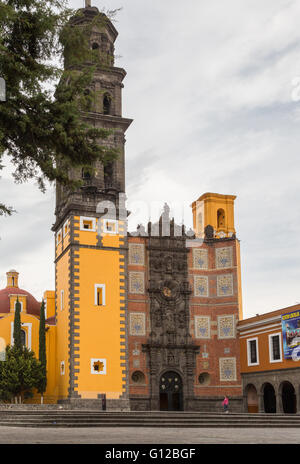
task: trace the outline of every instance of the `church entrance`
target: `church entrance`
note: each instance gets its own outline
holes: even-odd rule
[[[183,390],[182,379],[176,372],[170,371],[162,375],[160,381],[160,411],[183,411]]]

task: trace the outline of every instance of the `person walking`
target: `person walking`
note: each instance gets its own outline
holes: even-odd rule
[[[228,413],[229,404],[229,400],[227,396],[225,396],[223,402],[222,401],[223,408],[225,413]]]

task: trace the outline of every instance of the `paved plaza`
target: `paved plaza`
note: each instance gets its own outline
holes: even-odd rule
[[[42,428],[0,427],[0,444],[300,444],[300,428],[294,428],[181,428],[149,428],[145,427],[91,428]]]

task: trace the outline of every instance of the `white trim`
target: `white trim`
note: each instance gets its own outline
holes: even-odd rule
[[[94,287],[94,305],[98,307],[101,306],[105,306],[106,304],[106,285],[104,284],[95,284]],[[102,305],[98,305],[97,302],[97,292],[98,288],[102,288]]]
[[[62,242],[63,232],[61,228],[57,233],[56,238],[56,245],[58,245]],[[59,239],[60,236],[60,241]]]
[[[65,363],[66,362],[62,361],[60,363],[60,375],[65,375]],[[62,366],[63,368],[63,373],[62,370]]]
[[[253,337],[255,338],[251,338],[247,339],[247,356],[248,366],[252,366],[259,365],[259,350],[258,337]],[[256,343],[256,362],[251,362],[251,356],[250,343],[251,341],[255,341]]]
[[[70,230],[70,222],[68,218],[63,225],[63,238],[64,238],[69,234]],[[65,234],[65,229],[67,226],[67,231]]]
[[[21,306],[21,311],[19,312],[23,312],[23,308],[24,310],[23,306],[23,302],[19,300],[19,302]],[[14,309],[13,308],[14,312],[15,312],[17,300],[15,300]]]
[[[44,307],[45,321],[47,318],[47,299],[48,298],[44,299]]]
[[[198,339],[210,339],[211,337],[211,318],[210,316],[202,315],[204,316],[198,315],[194,315],[194,330],[195,338]],[[197,330],[198,328],[197,323],[197,319],[201,319],[207,319],[208,321],[208,335],[206,336],[197,336]]]
[[[270,334],[268,338],[269,338],[269,359],[270,363],[275,363],[282,362],[282,347],[281,332],[277,332],[279,333]],[[272,337],[276,337],[274,336],[279,336],[279,345],[280,355],[280,359],[276,360],[273,359],[273,349],[272,340],[271,342]]]
[[[252,322],[244,325],[239,325],[239,330],[240,332],[247,328],[254,327],[261,325],[263,325],[267,323],[271,323],[277,321],[281,321],[281,315],[277,315],[277,316],[270,318],[260,319],[262,320]],[[242,324],[243,320],[242,322],[241,320],[239,324]]]
[[[260,333],[259,332],[261,331],[269,328],[274,330],[274,328],[279,328],[281,327],[281,323],[277,323],[275,324],[267,325],[260,328],[253,329],[245,331],[243,331],[243,335],[250,334],[254,332]]]
[[[119,227],[118,220],[110,219],[103,219],[103,233],[106,234],[117,235]],[[113,231],[107,230],[107,224],[110,223],[111,223],[115,225],[115,231]]]
[[[96,218],[94,217],[88,217],[80,216],[80,229],[81,231],[90,232],[95,232],[96,230]],[[92,223],[92,228],[90,229],[85,229],[83,223],[85,221],[91,221]]]
[[[61,312],[64,308],[64,290],[62,289],[60,293],[60,306]]]

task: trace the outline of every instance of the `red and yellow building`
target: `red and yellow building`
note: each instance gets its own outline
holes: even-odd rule
[[[250,318],[242,320],[238,323],[238,328],[240,344],[241,374],[243,381],[244,412],[291,413],[299,412],[300,408],[299,396],[300,382],[300,372],[299,367],[300,359],[298,355],[300,339],[297,334],[298,327],[292,333],[292,337],[287,336],[286,329],[286,321],[294,320],[297,326],[300,319],[300,304],[270,312]]]

